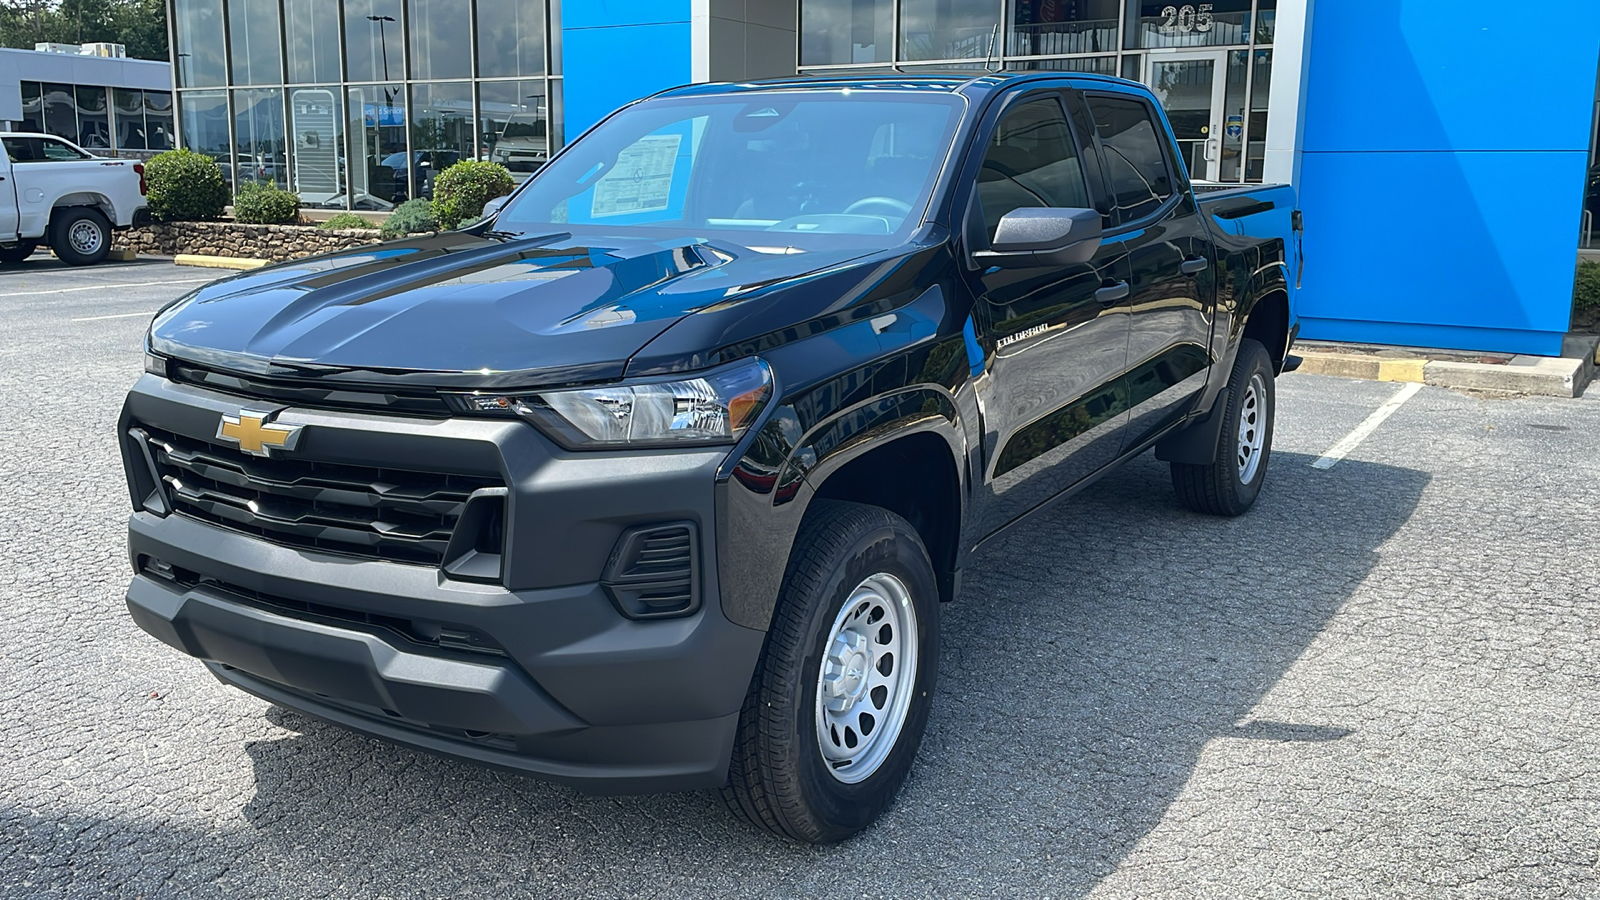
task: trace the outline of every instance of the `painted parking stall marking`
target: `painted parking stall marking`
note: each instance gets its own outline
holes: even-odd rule
[[[1408,400],[1422,389],[1423,385],[1419,383],[1407,383],[1388,400],[1371,414],[1366,419],[1319,458],[1311,463],[1311,467],[1325,470],[1331,468],[1357,447]]]

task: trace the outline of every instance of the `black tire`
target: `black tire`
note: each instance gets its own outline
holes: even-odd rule
[[[23,241],[7,246],[0,246],[0,264],[14,265],[25,262],[36,250],[38,246],[38,241]]]
[[[105,259],[111,248],[111,226],[105,216],[97,210],[89,207],[71,207],[61,211],[55,216],[51,226],[50,245],[57,258],[68,265],[79,266],[95,264]],[[92,228],[97,232],[91,247],[87,229]]]
[[[723,798],[730,808],[757,826],[798,841],[817,843],[841,841],[868,827],[891,804],[909,772],[926,726],[937,671],[938,593],[932,564],[920,537],[907,521],[884,509],[859,504],[814,500],[795,543],[765,648],[743,708]],[[892,575],[905,588],[916,619],[916,657],[903,722],[897,734],[879,732],[890,739],[877,766],[855,771],[860,781],[846,784],[825,759],[817,723],[823,713],[817,702],[825,645],[839,622],[847,619],[845,604],[860,587],[884,574]],[[881,672],[884,655],[876,646],[871,667]]]
[[[1172,462],[1171,468],[1174,487],[1182,504],[1194,512],[1229,517],[1241,515],[1252,506],[1260,492],[1270,462],[1275,406],[1275,382],[1271,359],[1263,345],[1252,339],[1244,339],[1241,344],[1224,395],[1216,401],[1224,405],[1215,461],[1207,466]],[[1247,468],[1241,460],[1248,458],[1240,438],[1241,431],[1252,426],[1261,430],[1254,468]],[[1253,383],[1255,414],[1247,417],[1242,414],[1250,403]]]

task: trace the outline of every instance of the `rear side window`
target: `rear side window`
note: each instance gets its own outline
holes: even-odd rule
[[[1130,222],[1155,212],[1174,192],[1174,180],[1163,148],[1166,138],[1164,130],[1157,128],[1150,107],[1141,101],[1103,96],[1089,96],[1088,100],[1104,152],[1104,160],[1115,206],[1120,210],[1120,222]]]
[[[987,148],[978,177],[977,190],[988,237],[992,241],[1003,215],[1020,208],[1090,208],[1091,204],[1078,153],[1060,102],[1048,96],[1022,103],[1007,111],[1000,120]]]

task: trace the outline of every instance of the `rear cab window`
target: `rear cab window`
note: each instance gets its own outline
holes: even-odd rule
[[[1100,143],[1111,200],[1121,224],[1126,224],[1156,213],[1178,189],[1169,158],[1166,133],[1157,123],[1149,104],[1135,98],[1089,93],[1085,98],[1092,115]]]

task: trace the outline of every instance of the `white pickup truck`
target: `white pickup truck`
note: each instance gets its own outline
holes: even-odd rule
[[[113,228],[127,228],[146,215],[146,186],[141,162],[96,157],[69,141],[48,134],[2,133],[0,141],[6,152],[0,156],[0,264],[22,263],[42,244],[49,246],[60,260],[71,265],[87,265],[99,262],[109,254]]]

